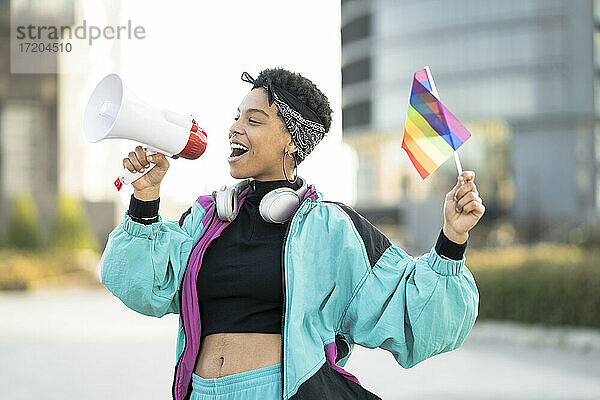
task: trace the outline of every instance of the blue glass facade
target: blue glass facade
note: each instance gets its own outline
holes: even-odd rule
[[[435,188],[452,182],[457,172],[452,157],[425,181],[421,181],[403,153],[382,163],[374,149],[402,139],[413,73],[426,65],[430,67],[443,102],[471,130],[472,136],[459,152],[464,169],[476,170],[479,189],[490,216],[513,219],[526,239],[541,235],[563,224],[572,225],[598,219],[600,209],[598,167],[598,133],[594,134],[600,88],[597,49],[600,43],[597,1],[539,0],[477,0],[365,1],[355,0],[342,3],[342,35],[351,31],[353,20],[369,18],[370,29],[342,41],[342,69],[352,72],[357,60],[370,60],[369,72],[343,83],[343,112],[353,114],[351,118],[344,114],[344,138],[360,153],[367,147],[372,157],[361,157],[364,167],[372,170],[379,165],[402,169],[405,183],[374,180],[382,202],[399,202],[404,198],[415,198],[423,187],[436,197]],[[355,114],[357,104],[363,105],[363,112]],[[398,187],[393,196],[389,190]],[[373,137],[368,146],[366,137]]]

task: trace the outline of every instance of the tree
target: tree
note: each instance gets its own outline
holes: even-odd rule
[[[59,195],[58,210],[54,224],[52,243],[55,247],[74,249],[85,249],[98,250],[99,246],[97,240],[92,232],[88,218],[83,210],[79,201],[66,195]]]
[[[35,203],[30,193],[22,193],[16,197],[13,203],[13,207],[8,229],[7,240],[7,246],[26,249],[39,249],[42,244],[41,236],[39,228],[39,217]]]

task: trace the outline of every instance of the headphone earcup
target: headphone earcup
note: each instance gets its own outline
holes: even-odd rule
[[[216,195],[216,201],[217,213],[220,220],[226,221],[230,221],[234,220],[237,215],[237,196],[234,195],[235,191],[233,187],[229,187],[225,185],[220,188]]]
[[[238,196],[249,183],[250,179],[246,179],[232,186],[223,185],[216,194],[216,202],[217,214],[219,218],[224,221],[232,221],[237,217],[238,211]]]
[[[273,223],[284,223],[290,219],[299,206],[300,202],[300,199],[297,193],[292,188],[282,187],[273,190],[265,195],[260,202],[259,209],[261,216],[266,222]]]
[[[301,187],[297,190],[287,187],[283,187],[275,189],[265,195],[262,199],[259,205],[259,211],[262,217],[266,222],[283,224],[291,218],[300,205],[307,192],[308,188],[306,180],[300,176],[297,176],[301,183]]]

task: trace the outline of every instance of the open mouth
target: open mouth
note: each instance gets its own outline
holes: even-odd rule
[[[248,149],[244,146],[240,145],[236,143],[232,143],[231,146],[232,151],[228,159],[229,162],[237,161],[238,160],[244,156],[248,151]]]

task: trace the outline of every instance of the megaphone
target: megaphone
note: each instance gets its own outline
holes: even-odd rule
[[[145,144],[147,151],[153,151],[175,159],[182,157],[188,159],[196,159],[204,153],[207,143],[207,135],[192,116],[187,117],[168,110],[160,110],[149,105],[142,101],[126,88],[121,77],[114,73],[106,76],[98,84],[92,93],[85,110],[83,121],[83,133],[87,140],[93,143],[106,139],[130,139]],[[125,168],[114,183],[118,191],[122,185],[132,183],[151,170],[153,166],[144,173],[132,172]]]

